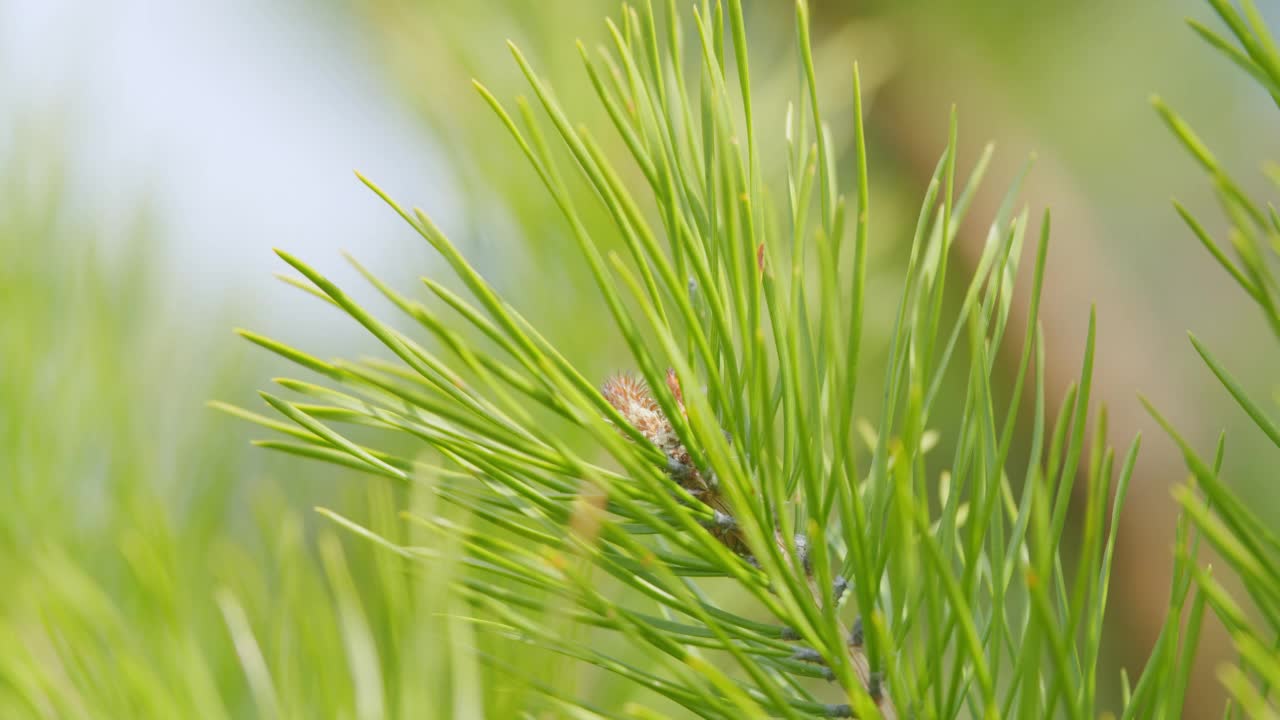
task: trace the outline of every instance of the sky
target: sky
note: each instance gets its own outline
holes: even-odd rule
[[[184,309],[225,309],[228,300],[251,308],[270,328],[316,308],[314,301],[272,280],[269,273],[285,268],[270,252],[281,246],[342,279],[352,276],[338,255],[345,248],[375,267],[386,267],[413,240],[407,226],[356,180],[357,168],[406,204],[428,205],[446,220],[453,202],[448,176],[422,129],[381,76],[360,34],[338,8],[303,2],[117,0],[109,4],[73,0],[0,0],[0,127],[40,126],[64,148],[76,205],[100,221],[104,234],[120,233],[137,213],[139,197],[146,197],[175,302]]]

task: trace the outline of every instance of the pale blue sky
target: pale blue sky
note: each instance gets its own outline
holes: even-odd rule
[[[175,289],[192,291],[189,301],[177,293],[175,303],[221,308],[229,292],[244,305],[257,305],[272,325],[316,304],[271,280],[269,273],[282,267],[269,250],[281,245],[346,278],[337,250],[350,249],[377,266],[389,266],[413,242],[403,224],[353,177],[358,168],[407,203],[426,204],[447,220],[452,205],[446,171],[434,162],[430,141],[381,76],[361,35],[332,4],[328,10],[299,2],[116,0],[108,4],[70,0],[0,0],[0,127],[58,119],[70,163],[76,199],[108,228],[118,227],[143,194],[152,200]]]

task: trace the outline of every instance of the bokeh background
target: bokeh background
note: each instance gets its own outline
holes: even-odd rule
[[[503,42],[513,38],[553,82],[570,111],[618,149],[581,67],[574,39],[597,45],[616,4],[574,0],[226,0],[222,2],[0,0],[0,588],[0,715],[64,717],[106,704],[123,716],[252,717],[262,702],[241,642],[250,630],[279,688],[274,703],[305,716],[464,716],[482,703],[493,717],[521,705],[523,689],[486,686],[469,634],[440,589],[310,511],[317,504],[412,539],[394,513],[424,500],[372,480],[250,448],[251,427],[205,406],[213,398],[249,405],[284,365],[234,338],[232,327],[250,327],[325,356],[375,351],[372,342],[321,303],[270,277],[282,268],[270,248],[285,247],[343,283],[359,284],[338,253],[345,248],[399,288],[443,271],[426,246],[351,175],[358,168],[403,202],[427,208],[491,279],[579,365],[602,375],[626,362],[590,328],[607,323],[556,209],[469,83],[479,77],[502,98],[527,92]],[[1186,29],[1184,15],[1209,20],[1209,9],[1195,0],[813,2],[819,74],[838,143],[848,137],[849,69],[859,60],[866,79],[873,194],[872,305],[893,303],[913,211],[944,142],[948,108],[959,107],[962,165],[995,140],[997,161],[958,253],[970,262],[1004,187],[1031,153],[1037,157],[1023,196],[1033,215],[1051,206],[1055,223],[1042,321],[1049,341],[1051,397],[1077,373],[1091,302],[1099,309],[1098,394],[1110,407],[1114,443],[1144,432],[1144,446],[1120,537],[1108,636],[1112,666],[1135,676],[1163,618],[1174,524],[1169,488],[1184,475],[1181,459],[1141,410],[1136,393],[1146,394],[1204,449],[1227,429],[1227,477],[1250,504],[1280,523],[1280,503],[1266,442],[1199,363],[1184,337],[1193,329],[1250,388],[1269,394],[1277,357],[1262,319],[1182,226],[1168,202],[1172,195],[1221,231],[1209,185],[1160,124],[1147,100],[1156,91],[1188,118],[1227,166],[1261,190],[1265,158],[1280,158],[1272,101]],[[780,132],[785,103],[794,94],[792,6],[785,0],[747,2],[765,132]],[[1213,669],[1227,650],[1210,632],[1187,717],[1207,717],[1221,704]],[[380,677],[361,676],[360,651],[380,658]],[[613,702],[630,690],[602,684],[587,694]]]

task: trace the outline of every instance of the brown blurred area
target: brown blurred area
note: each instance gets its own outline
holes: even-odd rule
[[[954,103],[961,118],[961,158],[975,158],[989,139],[999,146],[993,174],[963,227],[958,251],[969,266],[977,263],[989,218],[1025,156],[1036,157],[1023,197],[1035,218],[1051,209],[1053,238],[1040,318],[1049,350],[1046,385],[1054,414],[1068,385],[1077,380],[1091,303],[1099,316],[1093,404],[1109,407],[1109,442],[1123,448],[1138,432],[1143,435],[1142,452],[1122,516],[1108,623],[1113,665],[1136,677],[1165,620],[1176,512],[1169,490],[1187,474],[1180,454],[1137,401],[1141,392],[1207,452],[1219,427],[1233,421],[1242,434],[1249,430],[1220,400],[1205,369],[1197,367],[1182,334],[1187,329],[1218,336],[1227,352],[1248,352],[1269,340],[1246,302],[1178,224],[1166,199],[1172,193],[1193,206],[1209,206],[1207,185],[1196,186],[1196,172],[1145,105],[1151,91],[1188,99],[1181,107],[1231,155],[1242,156],[1264,134],[1265,105],[1234,118],[1213,108],[1248,103],[1246,87],[1224,86],[1225,64],[1197,43],[1182,24],[1176,3],[843,3],[819,1],[823,29],[864,24],[890,36],[894,68],[872,104],[871,120],[886,152],[921,186],[929,179],[945,136],[948,107]],[[1226,697],[1214,669],[1229,658],[1230,642],[1221,626],[1207,625],[1184,713],[1186,717],[1218,717]],[[1239,485],[1259,482],[1245,472],[1233,475]],[[1021,289],[1029,288],[1030,266],[1022,265]],[[1012,367],[1020,339],[1005,346]],[[1239,468],[1250,465],[1229,442]],[[1025,324],[1025,298],[1018,311]]]

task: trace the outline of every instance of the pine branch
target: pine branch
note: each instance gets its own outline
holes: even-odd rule
[[[450,586],[473,610],[476,629],[601,669],[700,716],[955,717],[967,710],[980,717],[1094,716],[1091,670],[1097,663],[1106,600],[1101,513],[1115,476],[1110,453],[1084,458],[1093,352],[1091,333],[1079,385],[1050,429],[1043,418],[1045,349],[1034,332],[1048,239],[1047,216],[1035,251],[1037,272],[1013,401],[1003,410],[994,402],[995,352],[1004,340],[1028,221],[1010,193],[954,309],[950,252],[990,158],[985,154],[966,177],[957,158],[957,115],[923,201],[898,302],[868,303],[871,200],[860,79],[855,67],[853,132],[838,132],[822,123],[807,7],[797,4],[797,67],[803,104],[786,106],[781,142],[759,135],[757,122],[774,108],[752,98],[745,17],[738,1],[694,9],[696,59],[686,68],[674,26],[664,45],[653,10],[625,8],[598,60],[579,47],[589,80],[639,175],[630,180],[590,130],[575,125],[533,63],[513,44],[511,53],[534,94],[511,111],[483,85],[475,86],[553,201],[614,326],[581,330],[625,347],[634,371],[595,383],[490,284],[423,210],[403,208],[369,180],[360,178],[439,253],[470,297],[425,280],[443,309],[403,296],[357,264],[358,270],[431,341],[383,323],[329,279],[287,252],[280,256],[304,278],[288,280],[351,316],[396,356],[396,361],[326,362],[279,342],[248,333],[249,340],[321,376],[331,387],[288,379],[280,383],[305,401],[263,396],[287,423],[233,411],[291,438],[264,446],[420,484],[471,516],[474,526],[428,515],[411,519],[466,552],[465,569]],[[1069,586],[1060,553],[1069,492],[1079,466],[1088,471],[1087,555]],[[1030,458],[1020,485],[1006,469],[1026,377],[1037,383]],[[859,383],[870,346],[887,354],[879,418],[859,420]],[[640,663],[563,632],[561,624],[617,633]],[[965,378],[958,418],[946,417],[941,400],[952,372]],[[412,461],[377,446],[387,438],[409,439],[434,456]],[[842,193],[839,168],[846,153],[856,160],[851,204]],[[407,557],[419,552],[357,527],[357,534]],[[577,703],[571,691],[530,679],[558,703]],[[867,313],[892,307],[882,322],[867,323]],[[830,685],[817,694],[801,681],[816,678]],[[950,449],[950,460],[927,457],[936,446]],[[1132,462],[1119,471],[1119,487],[1127,485]],[[719,577],[732,591],[702,581]]]

